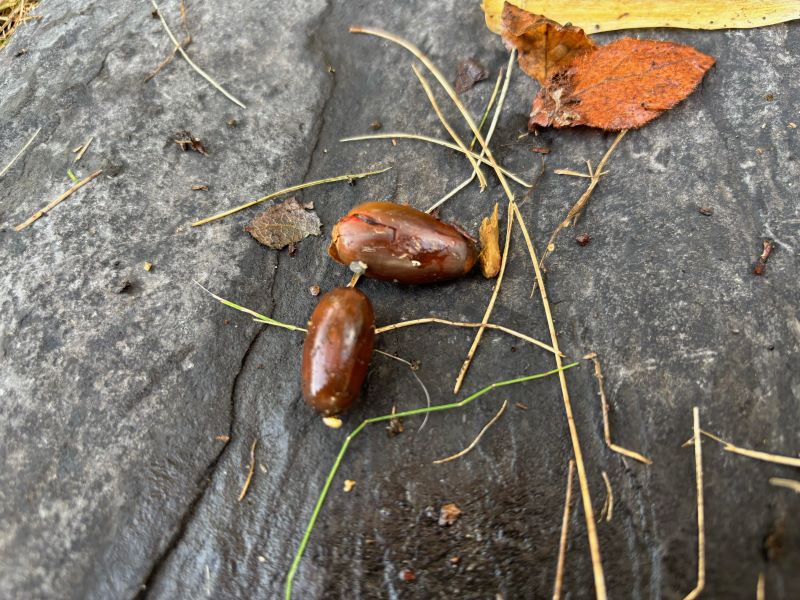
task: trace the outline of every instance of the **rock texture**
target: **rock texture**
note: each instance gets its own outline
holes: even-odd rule
[[[221,96],[178,58],[147,84],[144,79],[172,49],[146,2],[48,0],[0,54],[0,163],[4,164],[39,126],[37,141],[0,182],[0,458],[0,596],[10,598],[277,597],[320,488],[345,434],[365,417],[425,402],[406,367],[377,355],[362,401],[338,431],[323,427],[299,397],[300,335],[259,325],[214,301],[192,282],[279,319],[302,325],[316,301],[307,288],[344,285],[350,273],[326,257],[326,232],[357,201],[390,200],[426,207],[471,173],[468,163],[453,152],[410,141],[339,144],[344,135],[367,132],[377,118],[385,131],[414,131],[445,137],[411,71],[410,54],[384,41],[347,33],[350,24],[377,25],[415,40],[453,79],[459,62],[473,55],[492,70],[490,78],[463,95],[478,115],[507,56],[498,38],[486,30],[477,3],[188,3],[191,56],[248,106],[244,111]],[[636,35],[688,43],[717,58],[717,65],[690,100],[623,140],[577,229],[564,231],[548,264],[548,287],[562,347],[570,358],[596,350],[603,362],[615,441],[652,457],[652,467],[620,459],[602,441],[601,411],[589,362],[569,372],[568,379],[596,510],[606,494],[601,472],[606,470],[614,490],[614,519],[598,524],[607,582],[613,597],[675,598],[694,587],[696,564],[693,452],[679,447],[691,434],[691,406],[700,406],[703,427],[746,447],[797,455],[800,391],[798,128],[800,24],[723,32],[645,31]],[[570,444],[558,384],[553,378],[495,392],[465,409],[405,422],[406,432],[391,439],[380,426],[367,427],[351,446],[297,575],[296,598],[538,598],[551,594]],[[765,573],[768,598],[796,598],[800,592],[800,524],[795,493],[769,485],[769,476],[797,478],[793,470],[734,456],[707,440],[705,452],[709,598],[752,598],[759,573]],[[529,147],[549,146],[545,171],[520,208],[539,246],[585,187],[585,180],[554,175],[553,167],[581,169],[585,158],[597,162],[613,138],[589,130],[548,132],[521,138],[536,85],[517,72],[494,140],[499,160],[534,180],[543,158]],[[383,166],[394,167],[382,176],[305,190],[323,221],[323,237],[304,239],[293,257],[264,248],[242,231],[254,211],[194,229],[190,221],[294,183]],[[477,271],[465,280],[420,289],[363,281],[381,324],[430,315],[480,321],[492,287]],[[473,333],[430,325],[381,335],[378,347],[421,362],[420,374],[436,403],[451,400],[454,380]],[[553,367],[548,354],[491,331],[485,337],[463,389]],[[521,236],[515,234],[510,266],[492,321],[548,338],[540,304],[529,299],[531,273]],[[575,598],[593,596],[583,512],[574,510],[564,586]],[[487,191],[470,188],[445,205],[442,215],[473,232],[503,193],[492,176]],[[12,228],[69,186],[68,167],[82,177],[100,167],[105,173],[21,234]],[[513,405],[469,456],[446,465],[430,463],[467,445],[505,398]],[[210,156],[182,152],[172,139],[182,129],[202,139]],[[765,237],[777,243],[764,277],[749,272]],[[258,467],[246,499],[236,502],[256,437]],[[464,512],[450,528],[437,525],[439,508],[452,501]],[[93,135],[94,142],[77,166],[70,150]],[[161,7],[177,31],[178,2]],[[593,239],[583,248],[572,240],[583,231]],[[344,478],[358,482],[350,493],[341,492]]]

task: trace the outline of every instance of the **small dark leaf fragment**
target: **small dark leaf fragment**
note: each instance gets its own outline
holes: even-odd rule
[[[400,573],[400,577],[403,581],[408,582],[412,582],[416,580],[416,576],[414,570],[410,568],[404,568]]]
[[[382,128],[382,124],[380,120],[375,120],[369,125],[370,129],[375,130],[379,130]]]
[[[530,150],[532,152],[546,155],[550,153],[550,148],[546,147],[531,147]]]
[[[470,58],[459,63],[455,82],[454,86],[457,93],[462,94],[470,89],[478,82],[487,79],[489,74],[483,65],[474,58]]]
[[[575,240],[578,245],[583,247],[589,244],[591,240],[590,234],[584,232],[576,236]]]
[[[256,217],[245,230],[261,243],[273,249],[280,249],[300,241],[310,235],[320,235],[321,221],[313,210],[305,210],[295,197],[291,197],[284,202],[268,208]]]
[[[712,216],[714,211],[712,207],[699,207],[698,210],[699,213],[704,216]]]

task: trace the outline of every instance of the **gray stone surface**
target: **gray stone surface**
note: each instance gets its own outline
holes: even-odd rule
[[[301,337],[291,332],[264,328],[210,300],[191,280],[284,321],[302,324],[314,306],[309,285],[329,289],[348,280],[346,271],[325,256],[326,236],[302,241],[294,258],[261,247],[242,231],[253,211],[199,229],[187,227],[191,220],[295,182],[385,165],[394,169],[376,178],[307,190],[301,197],[315,202],[326,232],[353,203],[385,198],[424,207],[469,174],[469,166],[455,153],[413,142],[338,144],[343,135],[365,132],[376,118],[389,130],[418,131],[444,137],[410,71],[410,55],[386,42],[346,32],[352,23],[378,25],[413,39],[452,77],[459,61],[474,54],[496,73],[507,57],[498,39],[486,30],[476,2],[188,3],[192,56],[249,106],[239,110],[177,60],[148,84],[142,81],[171,48],[147,2],[49,0],[38,9],[42,21],[22,27],[0,57],[0,164],[39,126],[43,129],[35,144],[0,182],[0,398],[0,596],[6,598],[277,597],[314,501],[345,433],[366,416],[419,405],[423,399],[408,371],[378,355],[361,403],[338,432],[324,428],[301,400],[298,380]],[[571,358],[595,350],[603,358],[616,440],[653,458],[650,468],[623,460],[602,442],[601,415],[589,364],[572,370],[568,378],[596,509],[606,494],[600,471],[608,471],[615,495],[614,519],[598,528],[611,597],[676,598],[693,588],[696,568],[693,453],[679,445],[690,436],[692,406],[700,405],[704,427],[741,444],[796,456],[800,393],[798,153],[798,110],[799,24],[722,32],[646,31],[635,35],[690,43],[719,59],[697,93],[679,107],[624,140],[579,227],[594,239],[582,249],[567,229],[549,263],[548,286],[562,346]],[[389,439],[382,427],[367,428],[351,446],[295,582],[297,598],[537,598],[551,593],[570,445],[558,386],[554,378],[496,392],[463,410],[433,416],[423,431],[409,418],[404,435]],[[765,572],[768,598],[796,598],[800,592],[799,496],[768,484],[769,476],[796,477],[796,471],[727,454],[709,441],[705,445],[709,598],[750,598],[760,572]],[[553,167],[581,168],[584,159],[598,160],[612,138],[591,130],[549,131],[519,140],[536,84],[517,74],[495,140],[499,159],[531,179],[540,167],[531,145],[552,147],[537,188],[521,208],[539,247],[586,183],[552,174]],[[380,324],[429,315],[479,321],[492,286],[477,273],[461,281],[419,289],[367,281],[359,285],[373,300]],[[420,373],[436,403],[450,400],[453,380],[473,335],[429,326],[384,335],[379,347],[422,362]],[[489,332],[465,383],[469,392],[498,379],[550,369],[548,355]],[[521,238],[516,234],[509,271],[493,320],[546,339],[541,306],[528,298],[531,277]],[[582,511],[574,512],[564,588],[575,598],[591,597],[592,583]],[[492,177],[483,195],[474,187],[449,202],[442,214],[473,231],[502,191]],[[70,166],[81,176],[103,167],[104,175],[21,234],[12,228],[67,187]],[[439,467],[429,463],[466,445],[503,400],[528,404],[528,412],[512,408],[468,457]],[[186,128],[206,142],[210,157],[181,152],[170,138]],[[778,243],[764,278],[749,273],[764,236]],[[429,512],[453,501],[465,511],[455,526],[440,529]],[[259,466],[246,500],[236,502],[256,436]],[[464,95],[477,114],[490,94],[490,80]],[[70,150],[91,135],[96,139],[76,168]],[[177,2],[162,7],[171,24],[178,24]],[[343,478],[358,480],[353,493],[340,492]],[[412,584],[398,578],[407,566],[418,576]],[[713,217],[699,215],[698,206],[714,207]],[[189,190],[207,182],[208,193]]]

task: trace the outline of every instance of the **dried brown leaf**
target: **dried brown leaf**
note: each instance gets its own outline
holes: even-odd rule
[[[539,126],[568,127],[582,125],[613,131],[640,127],[674,106],[684,99],[697,87],[707,70],[715,63],[715,59],[689,46],[668,42],[624,38],[577,57],[565,69],[554,74],[534,99],[528,128]]]
[[[176,133],[174,140],[181,148],[184,151],[192,150],[197,152],[204,156],[208,156],[208,152],[203,143],[200,139],[195,137],[189,130],[183,130]]]
[[[488,217],[484,218],[480,226],[479,235],[481,247],[480,262],[483,275],[487,278],[493,278],[498,275],[501,265],[502,260],[499,243],[498,205],[496,202],[492,214]]]
[[[440,514],[438,520],[438,524],[441,526],[448,526],[454,524],[458,519],[462,513],[461,509],[455,503],[449,503],[442,506],[440,510]]]
[[[541,15],[533,14],[506,2],[502,14],[501,36],[507,45],[517,48],[519,55],[519,64],[523,71],[544,85],[549,77],[569,64],[575,57],[595,49],[595,45],[580,28],[568,25],[563,26]]]
[[[273,249],[280,249],[299,241],[310,235],[319,235],[321,224],[319,217],[313,210],[306,210],[293,196],[285,201],[269,208],[256,217],[245,230],[261,243]]]

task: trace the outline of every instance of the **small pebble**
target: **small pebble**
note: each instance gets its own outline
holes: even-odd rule
[[[313,285],[309,287],[309,293],[313,296],[318,296],[320,293],[320,287],[317,285]]]
[[[702,215],[706,216],[710,216],[713,215],[713,208],[709,207],[698,207],[698,212]]]

